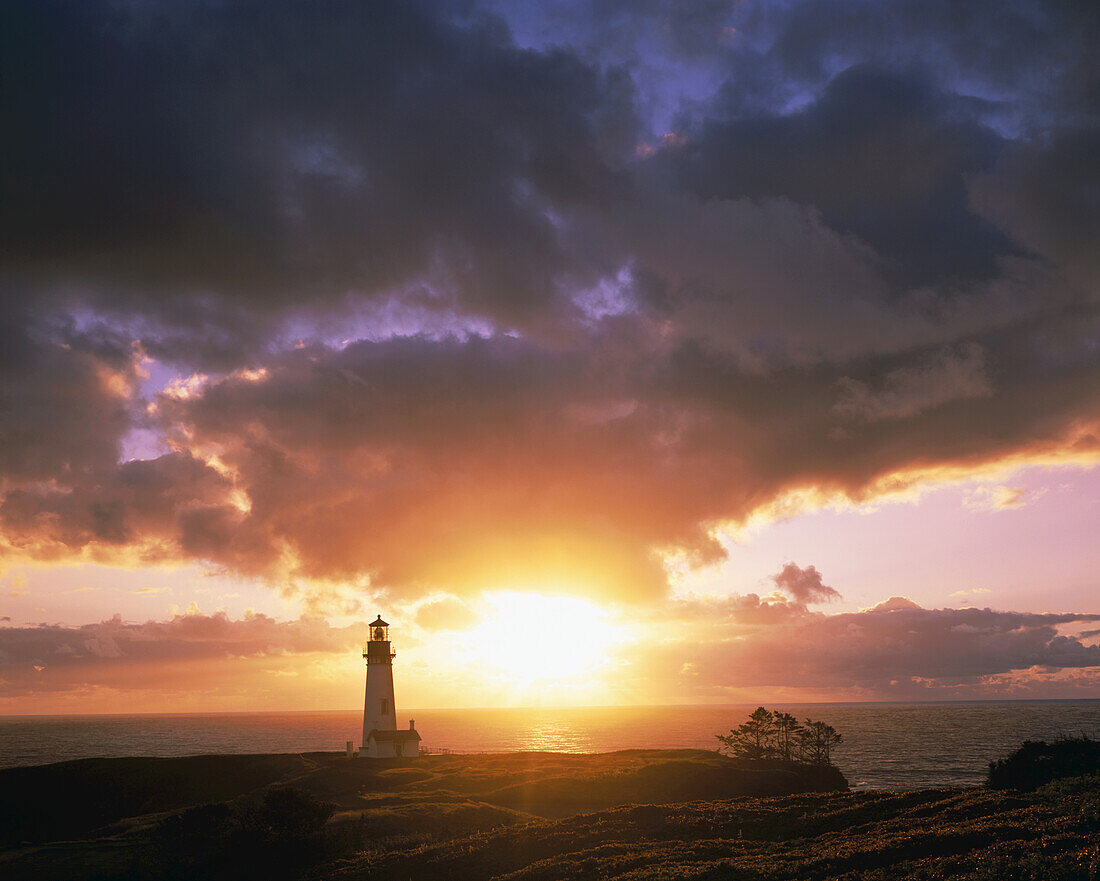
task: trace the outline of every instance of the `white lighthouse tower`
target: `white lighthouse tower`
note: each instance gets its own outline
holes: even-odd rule
[[[389,640],[388,625],[379,614],[369,627],[369,637],[363,651],[367,669],[366,676],[363,733],[361,755],[372,757],[416,757],[419,753],[420,737],[410,719],[408,730],[397,729],[392,663],[396,654]]]

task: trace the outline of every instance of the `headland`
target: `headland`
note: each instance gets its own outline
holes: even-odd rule
[[[349,759],[338,753],[91,759],[0,771],[0,876],[45,881],[125,881],[259,877],[270,879],[508,879],[715,878],[764,879],[933,877],[949,866],[962,878],[1015,877],[1040,854],[1053,866],[1082,868],[1086,874],[1025,875],[1029,878],[1085,878],[1100,858],[1095,842],[1100,819],[1094,803],[980,789],[851,792],[837,769],[735,759],[703,750],[635,750],[600,754],[525,753],[426,756],[415,759]]]

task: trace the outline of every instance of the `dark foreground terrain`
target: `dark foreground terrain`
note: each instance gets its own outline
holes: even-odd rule
[[[540,753],[473,756],[435,756],[412,760],[348,760],[332,754],[86,760],[0,772],[0,879],[216,879],[225,878],[402,879],[736,879],[891,879],[895,878],[1094,879],[1100,877],[1100,801],[1094,779],[1060,780],[1028,793],[971,789],[852,793],[837,771],[730,759],[705,751],[675,750],[583,755]]]

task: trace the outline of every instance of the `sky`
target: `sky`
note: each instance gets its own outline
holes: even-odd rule
[[[0,321],[0,713],[102,713],[354,708],[361,699],[366,623],[380,613],[392,626],[400,707],[1100,698],[1100,59],[1100,10],[1092,3],[991,0],[622,0],[357,3],[346,0],[48,0],[1,4]]]

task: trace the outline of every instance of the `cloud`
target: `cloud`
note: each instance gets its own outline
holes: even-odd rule
[[[292,350],[270,359],[262,383],[231,376],[208,383],[195,398],[159,397],[156,418],[176,449],[165,456],[70,474],[65,485],[31,483],[9,491],[0,507],[0,526],[13,549],[42,558],[87,555],[124,562],[200,559],[236,572],[277,580],[354,581],[369,578],[372,584],[410,596],[441,589],[459,593],[542,579],[569,590],[643,599],[663,592],[666,578],[656,550],[678,547],[700,563],[721,557],[709,525],[746,517],[791,489],[813,487],[859,499],[897,482],[906,469],[965,468],[1016,455],[1094,455],[1097,444],[1077,420],[1096,406],[1090,380],[1037,382],[1036,376],[1005,372],[1000,394],[864,426],[848,436],[830,435],[837,424],[830,393],[842,368],[828,366],[743,374],[722,354],[664,345],[658,335],[628,319],[621,327],[624,339],[600,336],[577,347],[543,347],[510,337],[445,341],[404,339]],[[602,410],[613,418],[593,420],[588,414]]]
[[[914,610],[923,608],[918,604],[907,597],[893,596],[886,600],[876,604],[867,609],[861,610],[861,614],[869,612],[891,612],[903,610]]]
[[[1007,236],[985,223],[967,204],[967,176],[992,168],[1001,143],[961,97],[922,76],[890,70],[873,62],[851,64],[821,86],[821,93],[799,113],[782,114],[745,107],[739,84],[729,83],[719,97],[715,109],[692,138],[693,150],[666,155],[686,187],[706,197],[785,197],[796,203],[815,205],[828,227],[857,236],[880,256],[880,268],[888,281],[918,287],[948,275],[974,280],[995,275],[997,258],[1018,251]]]
[[[237,345],[254,354],[285,318],[305,302],[339,308],[350,290],[369,298],[401,291],[413,301],[487,315],[509,324],[556,320],[555,277],[591,274],[593,268],[560,237],[544,206],[588,200],[592,191],[616,185],[605,157],[635,141],[625,78],[580,63],[568,53],[516,52],[503,29],[488,21],[457,27],[430,4],[329,4],[324,11],[288,2],[261,4],[244,0],[226,5],[116,8],[106,3],[6,11],[5,33],[19,35],[22,52],[6,54],[5,75],[19,75],[26,100],[5,107],[5,117],[22,136],[11,152],[10,191],[0,223],[18,258],[21,283],[42,295],[78,276],[96,307],[128,322],[159,329],[149,347],[155,354],[197,345],[212,359],[232,358]],[[50,74],[63,57],[73,69],[63,84]],[[33,147],[45,140],[55,145],[56,160],[47,159]]]
[[[22,572],[17,572],[0,577],[0,584],[6,580],[8,589],[4,594],[11,597],[19,597],[26,596],[28,592],[27,587],[28,580],[26,574]]]
[[[664,700],[752,700],[754,695],[783,695],[786,700],[885,699],[1075,695],[1094,690],[1100,675],[1100,645],[1091,644],[1100,613],[1039,614],[983,609],[925,609],[905,597],[894,597],[862,611],[828,614],[811,610],[797,598],[821,596],[821,576],[814,567],[786,569],[788,595],[695,596],[618,609],[618,624],[635,637],[616,644],[601,667],[610,693],[624,700],[642,693]],[[367,626],[362,622],[336,627],[315,616],[282,622],[254,612],[235,620],[222,613],[205,615],[195,606],[166,620],[128,623],[117,617],[85,626],[42,625],[0,627],[0,700],[12,709],[40,706],[39,700],[85,701],[92,708],[107,694],[116,706],[148,706],[154,694],[173,695],[188,706],[202,700],[241,701],[284,707],[320,695],[340,706],[361,691],[360,641]],[[414,623],[428,631],[467,630],[478,623],[469,605],[454,597],[438,597],[417,607]],[[409,689],[430,697],[432,672],[421,660],[407,668]],[[473,694],[491,686],[477,682],[482,673],[473,668],[463,674]],[[406,636],[400,641],[405,650],[420,648]]]
[[[478,618],[474,611],[459,599],[452,597],[445,597],[421,605],[416,611],[415,622],[421,627],[428,631],[447,630],[466,630],[471,628],[477,623]]]
[[[781,689],[792,700],[800,692],[811,696],[857,694],[865,698],[911,697],[969,690],[970,696],[1000,692],[991,684],[996,677],[1013,676],[1017,685],[1043,681],[1036,671],[1077,670],[1094,686],[1100,665],[1100,647],[1059,633],[1064,625],[1100,621],[1099,614],[1034,614],[975,609],[924,609],[906,598],[895,597],[860,612],[825,615],[786,603],[763,603],[753,596],[701,603],[672,604],[681,621],[682,639],[632,646],[623,653],[623,675],[633,681],[652,681],[671,694],[678,689],[700,699]],[[690,664],[690,681],[668,674]]]
[[[803,569],[792,563],[787,563],[780,572],[772,578],[777,588],[786,592],[799,604],[806,605],[829,601],[841,598],[840,592],[822,582],[822,575],[812,565]]]
[[[988,589],[984,588],[975,588],[969,589],[955,591],[948,595],[954,597],[965,597],[986,594],[992,592]]]
[[[195,610],[159,622],[127,623],[118,615],[99,623],[80,626],[47,625],[7,627],[0,631],[0,670],[6,683],[0,691],[0,698],[13,698],[44,691],[70,691],[87,685],[138,690],[184,686],[189,668],[196,674],[212,661],[214,665],[205,675],[233,678],[239,666],[258,659],[354,652],[366,624],[335,627],[316,617],[281,622],[255,612],[233,620],[222,611],[208,616]],[[196,680],[193,688],[200,691],[209,687],[209,682]]]
[[[22,85],[2,109],[11,135],[3,179],[0,350],[0,553],[13,559],[151,564],[199,561],[238,575],[327,590],[338,584],[418,597],[537,582],[580,593],[646,600],[665,592],[664,552],[705,564],[723,555],[715,533],[794,494],[857,499],[1007,461],[1094,461],[1100,453],[1100,309],[1095,292],[1096,64],[1097,19],[1080,5],[881,2],[806,0],[785,4],[604,3],[467,5],[234,2],[213,4],[48,3],[3,9],[0,77]],[[143,437],[155,458],[119,461]]]
[[[910,418],[926,410],[954,400],[988,396],[993,392],[985,368],[983,351],[978,344],[968,344],[958,354],[939,352],[918,365],[894,370],[884,375],[879,390],[871,390],[866,383],[846,377],[841,379],[842,397],[833,407],[838,414],[863,421],[896,420]]]
[[[992,487],[982,486],[966,494],[963,500],[963,504],[968,510],[993,512],[1013,509],[1023,507],[1033,502],[1045,494],[1046,489],[1032,490],[1020,487],[996,486]]]
[[[1100,266],[1100,262],[1090,244],[1100,232],[1100,218],[1089,196],[1100,182],[1100,169],[1095,159],[1100,143],[1100,134],[1093,119],[1092,125],[1073,125],[1057,132],[1044,142],[1022,140],[1010,145],[995,167],[974,179],[971,190],[972,203],[986,217],[1044,256],[1062,266],[1073,283],[1087,288]]]

